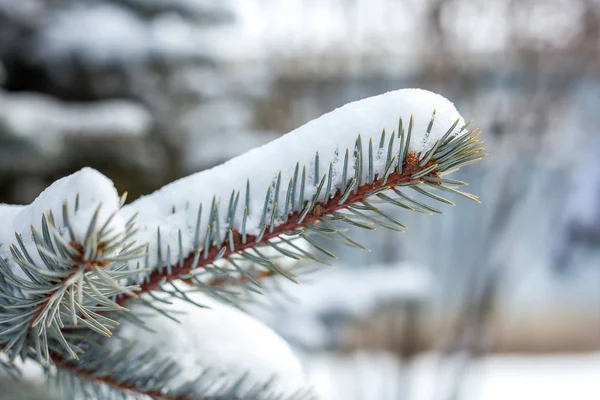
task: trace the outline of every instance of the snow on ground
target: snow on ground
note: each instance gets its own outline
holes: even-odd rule
[[[463,388],[464,398],[476,400],[528,400],[533,399],[556,400],[572,399],[583,400],[594,400],[600,398],[600,353],[570,354],[532,356],[522,355],[496,355],[487,357],[469,366]],[[412,368],[411,391],[410,400],[431,399],[432,392],[439,388],[437,384],[440,380],[435,376],[436,366],[440,361],[439,357],[428,355],[417,359]],[[442,374],[452,373],[453,364],[451,359],[449,365],[442,369]]]
[[[178,229],[182,229],[184,254],[192,250],[199,203],[208,211],[202,213],[201,226],[209,226],[210,208],[213,198],[220,204],[219,213],[220,238],[226,238],[228,208],[227,203],[233,191],[242,191],[241,200],[248,194],[250,201],[246,232],[256,235],[262,227],[261,218],[268,187],[272,187],[270,203],[277,197],[281,203],[285,200],[288,182],[293,178],[296,164],[306,167],[306,183],[305,200],[314,194],[321,176],[329,170],[329,163],[333,162],[332,195],[338,191],[341,181],[345,148],[350,149],[349,176],[353,174],[352,152],[358,133],[362,135],[362,154],[367,154],[369,138],[373,136],[376,147],[383,128],[389,133],[398,130],[398,121],[401,116],[407,124],[412,114],[415,118],[410,150],[420,152],[430,149],[438,138],[442,137],[460,116],[453,104],[443,97],[434,93],[418,89],[403,89],[353,102],[332,111],[261,147],[256,148],[217,167],[188,176],[165,186],[152,194],[143,197],[124,207],[123,211],[127,216],[139,212],[138,223],[141,231],[137,238],[142,242],[152,242],[160,225],[164,252],[169,245],[172,249],[178,248]],[[374,174],[378,175],[384,173],[386,158],[382,152],[375,157]],[[276,215],[275,226],[283,222],[284,207],[280,206]],[[434,110],[438,111],[430,135],[426,132]],[[238,211],[238,217],[231,228],[241,230],[242,212]],[[278,171],[281,171],[281,186],[278,193],[274,193]],[[315,153],[319,153],[318,166],[319,176],[315,178]],[[251,182],[250,193],[246,194],[244,188],[249,177]],[[400,147],[397,139],[392,154],[397,154]],[[364,167],[362,179],[366,179],[368,172]],[[205,233],[203,229],[200,239],[201,244]],[[463,124],[459,123],[455,134]],[[297,190],[296,197],[298,201],[300,194]]]
[[[409,400],[404,397],[402,381],[404,374],[402,364],[392,356],[388,354],[359,353],[349,356],[323,353],[307,357],[305,361],[308,378],[320,400]]]
[[[440,368],[440,357],[434,354],[426,354],[418,357],[410,365],[405,365],[388,353],[358,353],[350,355],[325,353],[303,356],[303,362],[308,378],[320,400],[439,400],[443,394],[442,385],[448,382],[448,375],[452,372],[453,360],[446,360],[446,368]],[[491,355],[473,364],[467,371],[467,379],[463,381],[463,400],[563,400],[567,399],[586,400],[597,400],[600,396],[600,353],[589,354],[517,355]],[[43,373],[35,363],[25,363],[25,380],[38,383],[43,380]]]
[[[591,354],[527,355],[495,355],[487,357],[471,365],[467,372],[467,378],[462,382],[462,400],[530,400],[534,399],[555,400],[575,399],[580,400],[597,400],[600,396],[600,352]],[[344,356],[327,354],[306,357],[305,364],[309,378],[314,385],[322,400],[440,400],[444,393],[443,388],[454,368],[453,359],[445,363],[445,368],[439,368],[440,357],[432,354],[421,356],[408,366],[404,365],[388,354],[359,353],[354,355]]]

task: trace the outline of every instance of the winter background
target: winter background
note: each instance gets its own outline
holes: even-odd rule
[[[435,91],[454,101],[461,114],[481,128],[490,156],[477,166],[459,173],[483,202],[482,206],[459,200],[443,217],[397,212],[410,229],[404,234],[354,232],[372,252],[341,248],[335,269],[304,277],[301,287],[275,280],[280,289],[247,309],[290,342],[304,363],[308,377],[324,400],[394,400],[599,399],[600,387],[600,0],[71,0],[0,0],[0,202],[29,203],[54,180],[89,165],[107,175],[132,200],[180,177],[210,167],[261,144],[347,102],[399,88],[419,87]]]

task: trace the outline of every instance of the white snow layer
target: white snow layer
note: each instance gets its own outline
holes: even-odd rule
[[[362,138],[363,154],[367,155],[369,138],[373,138],[376,152],[382,130],[386,129],[388,141],[392,132],[397,130],[400,116],[407,127],[410,116],[415,116],[410,151],[423,152],[431,148],[447,131],[460,116],[454,105],[442,96],[421,89],[402,89],[347,104],[310,122],[275,140],[211,169],[194,174],[176,181],[147,196],[141,198],[122,209],[126,218],[138,212],[138,242],[155,242],[157,228],[160,227],[163,255],[168,245],[172,249],[178,249],[178,229],[182,231],[183,249],[186,254],[192,250],[198,206],[203,205],[201,224],[203,228],[207,227],[213,195],[219,205],[220,238],[224,238],[228,226],[226,222],[228,203],[232,191],[241,191],[236,218],[231,228],[241,230],[246,181],[250,181],[250,205],[246,229],[249,234],[257,234],[261,227],[261,219],[267,188],[272,187],[269,210],[271,210],[276,196],[280,205],[284,202],[289,181],[293,176],[297,161],[300,166],[299,178],[302,172],[302,167],[306,165],[306,183],[305,200],[316,192],[314,172],[315,168],[315,153],[319,154],[319,179],[329,170],[329,162],[333,163],[332,196],[340,186],[345,149],[350,151],[349,176],[354,176],[352,154],[358,133]],[[375,175],[383,174],[386,154],[376,153],[374,169]],[[435,108],[436,114],[433,128],[428,135],[426,129]],[[274,193],[278,172],[282,173],[279,193]],[[276,224],[281,222],[284,207],[279,205]],[[396,140],[394,154],[398,153],[400,141]],[[153,248],[152,261],[156,262],[157,251]],[[363,180],[368,175],[368,169],[363,167]],[[463,123],[459,122],[455,134]],[[295,195],[299,199],[299,189]]]
[[[179,298],[169,297],[172,304],[160,307],[175,311],[180,324],[157,313],[144,317],[145,323],[154,333],[129,322],[123,321],[119,336],[135,343],[134,353],[141,354],[150,348],[157,353],[157,358],[161,359],[168,358],[175,361],[182,371],[172,383],[173,386],[196,380],[203,370],[208,367],[212,373],[226,373],[225,381],[238,378],[249,372],[248,383],[265,382],[277,376],[273,390],[289,394],[306,387],[305,376],[300,362],[287,343],[276,334],[272,329],[236,308],[219,302],[196,290],[187,294],[192,300],[209,308],[201,308]],[[148,312],[148,308],[140,305],[132,305],[131,312],[139,314]],[[190,291],[192,287],[182,282],[176,282],[181,290]],[[108,343],[119,343],[113,340]]]
[[[58,146],[62,136],[72,136],[83,135],[100,137],[113,136],[143,136],[148,132],[152,124],[152,117],[146,109],[135,102],[120,100],[111,100],[99,101],[92,104],[72,102],[68,103],[55,100],[48,96],[34,93],[28,93],[10,94],[0,91],[0,122],[8,133],[14,136],[30,139],[34,143],[38,141],[44,141],[52,142],[46,147]]]
[[[387,353],[361,353],[346,355],[323,353],[305,359],[307,373],[320,400],[427,400],[447,398],[461,362],[457,357],[442,357],[435,353],[425,353],[406,363]],[[600,396],[600,353],[572,353],[543,355],[527,354],[490,354],[469,364],[460,383],[460,399],[473,400],[530,400],[534,399],[555,400],[575,399],[580,400],[597,400]]]
[[[85,168],[80,171],[56,181],[39,195],[31,204],[25,206],[0,204],[0,257],[11,260],[11,255],[9,247],[11,243],[16,243],[15,233],[22,235],[22,239],[36,265],[42,267],[43,263],[37,252],[31,233],[31,226],[35,227],[38,232],[42,232],[41,223],[43,215],[52,212],[58,230],[66,241],[70,240],[63,218],[63,202],[68,201],[69,218],[76,240],[82,243],[92,217],[98,206],[102,204],[99,213],[98,224],[103,224],[113,212],[118,211],[120,200],[112,181],[100,173],[90,168]],[[114,229],[115,233],[125,231],[125,222],[120,215],[116,215],[109,224],[109,229]],[[74,211],[77,195],[79,195],[79,207],[77,212]],[[14,272],[25,278],[20,269],[15,267]]]

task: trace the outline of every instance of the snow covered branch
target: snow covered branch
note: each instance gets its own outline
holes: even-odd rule
[[[376,226],[402,231],[406,226],[374,205],[381,202],[424,213],[440,213],[436,208],[410,197],[404,190],[409,189],[437,201],[453,204],[433,191],[440,190],[465,196],[477,202],[477,197],[456,190],[456,186],[466,184],[442,177],[483,157],[477,130],[467,131],[464,122],[452,104],[441,96],[421,90],[412,89],[391,92],[349,104],[321,117],[262,147],[253,150],[220,166],[179,180],[125,207],[123,211],[126,216],[137,214],[141,240],[150,243],[150,257],[145,258],[145,267],[154,271],[141,285],[142,292],[156,289],[166,280],[179,279],[196,271],[240,276],[239,263],[249,261],[275,273],[290,275],[278,268],[266,251],[295,259],[307,258],[326,263],[294,243],[299,237],[311,244],[321,256],[335,257],[314,240],[313,235],[324,236],[355,247],[362,247],[344,233],[343,226],[372,229]]]
[[[450,101],[428,91],[412,89],[391,92],[345,105],[264,146],[257,148],[218,167],[183,178],[124,207],[109,179],[88,168],[53,184],[29,206],[0,206],[0,218],[5,222],[0,229],[0,272],[5,279],[0,285],[0,303],[7,311],[0,316],[0,343],[13,359],[19,355],[54,362],[86,378],[91,377],[114,387],[115,376],[108,372],[97,374],[103,364],[125,373],[134,383],[126,389],[159,398],[166,392],[154,392],[151,378],[135,378],[137,360],[101,357],[101,352],[89,350],[95,334],[110,337],[121,319],[141,328],[147,321],[136,307],[145,306],[167,318],[178,319],[176,310],[166,306],[174,301],[198,305],[189,290],[200,290],[215,298],[232,303],[239,301],[240,292],[228,289],[227,281],[245,290],[261,291],[260,279],[280,274],[294,281],[294,271],[280,259],[297,260],[306,259],[325,264],[334,256],[315,236],[337,241],[353,247],[365,248],[346,234],[347,228],[373,229],[380,227],[403,232],[405,225],[377,206],[381,203],[427,214],[442,212],[410,194],[410,190],[431,200],[453,204],[439,193],[457,194],[478,202],[477,197],[456,189],[466,183],[446,178],[449,173],[483,158],[478,129],[470,130]],[[199,394],[193,387],[179,385],[174,398],[192,398]],[[180,286],[178,279],[194,285],[195,289]]]
[[[109,337],[118,322],[97,314],[122,308],[109,298],[124,294],[134,297],[135,286],[121,284],[119,280],[132,274],[126,270],[128,260],[139,255],[143,248],[135,247],[131,241],[133,221],[124,222],[117,214],[125,198],[119,199],[112,183],[98,172],[87,169],[75,175],[59,180],[46,190],[30,206],[1,206],[0,211],[5,227],[0,234],[0,245],[11,243],[10,235],[14,235],[14,243],[0,248],[0,272],[4,279],[0,286],[0,302],[4,309],[0,319],[0,342],[13,358],[33,347],[39,361],[50,359],[51,342],[58,341],[73,358],[77,358],[77,346],[72,346],[63,332],[80,324]],[[78,189],[76,193],[71,193],[74,187]]]
[[[63,360],[58,362],[63,373],[59,377],[66,382],[73,377],[93,382],[94,390],[107,395],[98,398],[111,398],[108,394],[122,392],[140,394],[162,400],[185,400],[198,398],[198,394],[203,394],[202,398],[219,399],[251,399],[274,398],[284,400],[307,400],[312,398],[306,384],[301,364],[288,344],[270,328],[238,309],[219,302],[179,281],[176,286],[187,293],[191,300],[208,308],[202,308],[182,299],[170,298],[165,294],[159,295],[161,300],[169,300],[169,304],[163,304],[167,309],[176,312],[178,321],[166,319],[157,311],[146,316],[144,329],[134,322],[124,321],[117,335],[103,343],[86,344],[85,353],[79,361]],[[132,304],[131,314],[143,315],[145,310],[143,304]]]

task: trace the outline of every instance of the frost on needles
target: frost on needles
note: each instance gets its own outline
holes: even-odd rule
[[[87,168],[54,183],[28,206],[0,205],[0,272],[4,278],[0,283],[0,343],[12,362],[18,357],[35,359],[47,367],[50,376],[75,376],[80,386],[65,384],[62,389],[93,388],[100,398],[112,398],[102,393],[141,395],[158,399],[218,398],[222,395],[244,398],[274,395],[272,384],[262,382],[259,390],[247,383],[259,378],[240,375],[210,392],[202,384],[213,380],[204,370],[192,384],[177,379],[183,366],[159,348],[113,354],[106,351],[106,339],[118,350],[119,323],[141,330],[148,321],[145,310],[166,319],[178,319],[172,300],[202,306],[193,292],[199,290],[221,302],[237,304],[250,292],[262,292],[261,280],[277,274],[294,281],[297,260],[306,259],[327,265],[334,256],[315,235],[354,247],[365,248],[350,237],[352,228],[372,230],[379,227],[400,231],[406,228],[396,217],[381,210],[377,204],[384,203],[420,213],[440,213],[435,202],[453,204],[445,195],[460,195],[478,202],[477,197],[457,189],[466,183],[447,178],[448,174],[485,156],[476,129],[470,129],[450,101],[434,93],[408,88],[350,103],[310,122],[276,140],[211,169],[180,179],[125,206],[110,180],[98,172]],[[280,398],[307,398],[305,392],[280,395]],[[415,191],[428,201],[412,198]]]

